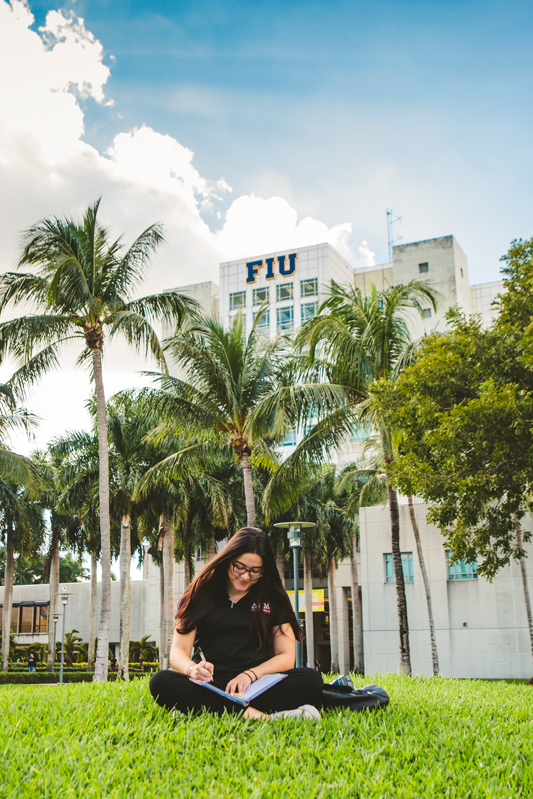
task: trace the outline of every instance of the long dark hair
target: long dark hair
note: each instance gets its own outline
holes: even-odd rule
[[[177,631],[182,634],[187,634],[218,604],[221,592],[225,592],[228,576],[228,569],[231,562],[246,553],[257,554],[262,558],[263,566],[262,576],[252,587],[257,605],[253,623],[259,640],[259,649],[263,649],[268,642],[268,632],[263,606],[265,602],[274,603],[291,626],[297,641],[302,640],[303,636],[286,591],[282,583],[268,537],[264,531],[250,526],[241,529],[230,538],[223,550],[204,566],[197,576],[187,588],[179,603],[175,618]]]

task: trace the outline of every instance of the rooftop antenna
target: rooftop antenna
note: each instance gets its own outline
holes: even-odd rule
[[[393,238],[393,224],[397,222],[401,222],[402,218],[400,217],[394,217],[392,209],[386,209],[387,221],[388,243],[388,248],[389,262],[392,262],[393,258],[392,250],[394,243],[403,241],[403,235],[396,238]]]

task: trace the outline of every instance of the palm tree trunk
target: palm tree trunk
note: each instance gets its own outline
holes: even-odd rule
[[[187,588],[191,581],[191,572],[190,565],[188,557],[185,557],[183,562],[184,574],[184,589]]]
[[[314,637],[313,614],[312,587],[312,578],[311,555],[304,555],[304,596],[305,618],[306,652],[307,650],[307,664],[310,668],[314,668],[315,659],[314,650]]]
[[[209,536],[208,541],[206,557],[206,562],[211,561],[215,557],[216,553],[216,543],[215,534],[213,531]]]
[[[337,609],[336,586],[336,568],[335,559],[332,557],[328,559],[328,583],[329,605],[329,618],[330,638],[331,660],[330,672],[335,674],[339,672],[338,635],[338,620]]]
[[[397,494],[391,483],[387,473],[387,486],[391,524],[391,545],[394,569],[396,590],[399,636],[399,659],[398,674],[404,673],[409,677],[411,674],[409,635],[407,608],[403,570],[400,549],[400,535],[399,514]],[[389,456],[385,456],[385,462],[390,463],[393,459]]]
[[[2,618],[2,640],[1,663],[1,671],[8,672],[11,623],[13,596],[14,566],[14,560],[12,532],[8,532],[6,543],[6,558],[4,580],[4,592]]]
[[[351,582],[352,604],[353,632],[354,673],[363,674],[361,637],[362,639],[362,625],[358,575],[357,554],[357,532],[352,535],[352,542],[353,552],[351,560]]]
[[[523,587],[525,604],[528,623],[532,655],[533,657],[533,616],[531,606],[528,583],[527,573],[526,569],[525,558],[521,557],[519,561],[520,565]],[[523,540],[520,522],[517,514],[514,514],[514,520],[517,544],[521,550],[523,547]]]
[[[251,468],[250,458],[248,453],[243,453],[241,461],[242,465],[244,480],[244,487],[246,504],[247,520],[247,526],[251,527],[255,527],[255,507],[253,491],[252,471]]]
[[[111,568],[110,523],[109,492],[109,460],[105,396],[102,375],[101,348],[91,349],[97,408],[97,425],[99,449],[99,495],[100,517],[102,581],[101,586],[101,605],[98,632],[98,640],[94,681],[102,683],[107,682],[110,620],[111,608]]]
[[[165,547],[164,545],[165,563],[166,613],[166,639],[165,652],[167,667],[169,668],[169,658],[172,636],[173,636],[175,608],[174,607],[174,567],[175,559],[174,555],[175,541],[174,529],[166,521]]]
[[[433,671],[433,673],[436,677],[439,673],[439,665],[434,622],[432,608],[431,590],[424,559],[423,554],[418,526],[415,515],[412,496],[408,495],[408,503],[411,522],[415,538],[419,563],[421,569],[426,596],[430,633]]]
[[[50,596],[49,613],[47,663],[47,669],[51,672],[55,657],[52,628],[53,620],[53,616],[58,613],[59,602],[58,598],[59,586],[59,541],[58,537],[54,535],[52,539],[50,550],[50,565],[49,588]]]
[[[165,617],[164,613],[165,605],[165,578],[164,569],[165,567],[164,558],[162,555],[159,571],[160,606],[159,625],[159,667],[161,671],[164,667],[164,640],[166,632],[165,629]]]
[[[160,529],[164,530],[163,539],[163,556],[164,586],[162,616],[163,621],[162,626],[162,637],[160,657],[160,662],[162,657],[163,669],[167,669],[169,665],[170,639],[171,639],[174,625],[173,592],[174,556],[174,531],[168,522],[164,514],[162,514],[160,520]]]
[[[88,645],[87,671],[94,671],[95,659],[96,618],[97,598],[97,552],[91,552],[91,567],[90,590]]]
[[[129,515],[123,515],[121,525],[120,554],[120,675],[123,680],[129,681],[129,653],[130,631],[131,597],[130,572],[131,556],[131,519]]]
[[[285,561],[283,551],[283,547],[282,543],[278,541],[276,545],[276,564],[280,577],[283,587],[285,587]]]

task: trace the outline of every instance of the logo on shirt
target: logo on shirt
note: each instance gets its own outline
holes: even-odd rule
[[[270,614],[271,612],[270,603],[259,603],[259,606],[258,604],[254,602],[251,608],[251,611],[254,612],[256,611],[262,607],[262,609],[263,613]]]

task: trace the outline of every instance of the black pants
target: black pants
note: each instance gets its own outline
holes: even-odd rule
[[[185,713],[190,710],[199,711],[205,708],[211,712],[220,715],[225,711],[235,713],[244,710],[241,705],[192,682],[184,675],[168,669],[154,674],[150,680],[150,691],[158,704],[170,710],[175,708]],[[320,674],[313,669],[304,667],[290,670],[285,672],[288,676],[282,681],[271,687],[252,702],[252,706],[261,712],[268,713],[296,708],[303,704],[320,705],[322,700],[323,683]],[[217,687],[226,688],[222,685]]]

